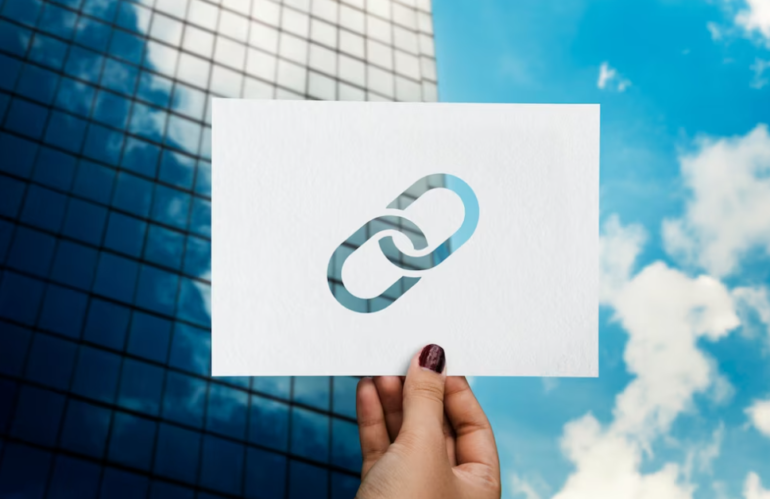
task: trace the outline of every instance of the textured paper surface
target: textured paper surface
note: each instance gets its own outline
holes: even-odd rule
[[[598,375],[599,105],[432,104],[215,100],[213,111],[213,168],[212,357],[214,375],[379,375],[404,373],[409,359],[423,344],[438,343],[446,349],[449,374],[515,376],[594,376]],[[337,247],[367,221],[393,212],[386,205],[418,179],[437,172],[461,177],[475,192],[479,206],[478,226],[470,239],[437,267],[413,274],[422,279],[390,307],[375,313],[356,313],[338,304],[327,284],[327,263]],[[375,296],[406,273],[385,258],[376,240],[370,240],[348,259],[341,274],[348,290],[362,297]],[[460,225],[465,211],[459,197],[445,189],[433,189],[402,213],[424,230],[429,245],[438,245]],[[405,236],[390,231],[398,248],[407,253],[411,246]]]

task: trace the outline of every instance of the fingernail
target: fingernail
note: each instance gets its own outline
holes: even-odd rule
[[[442,373],[445,365],[445,353],[443,348],[434,344],[430,344],[423,348],[419,357],[419,364],[422,368],[429,369],[437,373]]]

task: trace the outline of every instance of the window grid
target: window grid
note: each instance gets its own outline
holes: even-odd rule
[[[356,379],[325,377],[325,401],[307,397],[307,382],[299,378],[279,379],[257,378],[211,378],[199,358],[209,358],[210,320],[206,308],[210,291],[210,104],[212,96],[319,99],[436,100],[436,74],[429,0],[286,0],[281,3],[265,0],[183,0],[115,0],[106,3],[89,0],[0,0],[0,68],[9,63],[11,83],[0,75],[0,142],[32,153],[22,168],[20,156],[0,166],[0,185],[10,196],[0,203],[0,349],[18,356],[12,367],[0,366],[0,394],[10,386],[8,422],[0,421],[0,469],[25,448],[47,452],[43,497],[56,493],[60,455],[99,464],[96,486],[104,497],[118,470],[133,473],[149,487],[167,483],[223,497],[240,497],[251,486],[246,467],[265,456],[279,456],[285,479],[279,497],[288,497],[302,468],[291,463],[316,466],[326,478],[318,497],[338,497],[343,478],[351,488],[358,476],[356,453],[349,446],[355,422],[353,393]],[[61,403],[49,422],[53,440],[43,444],[16,428],[26,409],[23,398],[32,393]],[[211,443],[237,451],[240,470],[238,485],[209,482],[202,447]],[[197,456],[191,477],[170,476],[163,466],[163,446],[184,432],[195,436]],[[99,450],[73,450],[72,415],[83,409],[108,416]],[[149,461],[129,465],[120,453],[122,427],[131,419],[151,427]],[[266,402],[286,408],[285,436],[271,443],[260,439],[258,415],[265,418]],[[308,429],[309,421],[323,422],[325,434],[316,450],[294,434]],[[210,405],[227,393],[239,401],[226,419]],[[111,362],[102,380],[84,381],[94,362]],[[148,321],[168,325],[164,333],[145,334]],[[52,345],[61,350],[53,367],[44,363]],[[50,171],[55,157],[69,165],[67,173]],[[180,405],[191,414],[183,418],[168,407]],[[209,11],[216,22],[207,22],[194,9]],[[316,63],[317,54],[325,55],[332,66]],[[121,326],[99,322],[121,316]],[[22,35],[11,42],[2,29]],[[87,265],[71,258],[90,255]],[[162,300],[149,292],[168,291]],[[62,266],[79,266],[62,274]]]

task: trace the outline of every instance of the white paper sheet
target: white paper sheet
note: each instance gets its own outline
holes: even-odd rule
[[[404,374],[409,358],[424,344],[436,343],[445,348],[449,375],[548,376],[597,376],[598,365],[599,105],[425,104],[231,100],[215,99],[213,111],[213,188],[212,337],[213,375],[369,375]],[[337,247],[378,216],[386,221],[369,224],[368,229],[392,227],[386,222],[405,218],[423,232],[428,248],[414,252],[406,228],[380,231],[356,250]],[[405,209],[397,209],[412,197],[399,195],[423,177],[450,187],[428,190]],[[396,300],[374,299],[402,277],[420,279]],[[380,238],[395,242],[398,266],[385,256]],[[412,256],[431,254],[419,262],[431,262],[429,270],[414,270]],[[331,290],[340,288],[338,277],[349,294],[337,300]],[[330,259],[349,255],[340,271]],[[354,246],[367,240],[365,231],[350,239]],[[450,237],[451,255],[441,244]]]

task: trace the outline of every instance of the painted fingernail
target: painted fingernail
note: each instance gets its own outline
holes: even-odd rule
[[[426,345],[421,352],[419,359],[419,364],[422,368],[429,369],[437,373],[442,373],[445,365],[445,353],[443,348],[434,344]]]

